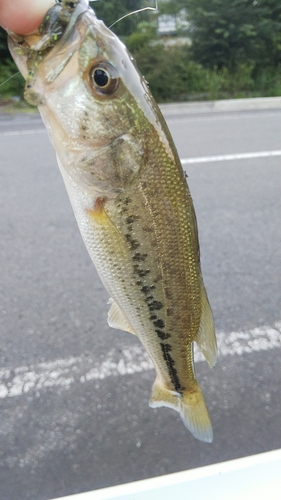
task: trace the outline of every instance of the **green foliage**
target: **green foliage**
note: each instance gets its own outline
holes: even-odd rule
[[[268,66],[263,68],[261,67],[256,71],[254,71],[253,80],[254,78],[254,86],[253,91],[254,95],[261,95],[266,97],[269,96],[281,96],[281,67],[276,68]]]
[[[189,33],[192,40],[192,51],[194,59],[209,68],[216,67],[220,69],[226,67],[233,72],[240,63],[260,65],[278,65],[281,61],[281,0],[186,0],[186,5],[190,27]]]
[[[17,96],[22,96],[24,87],[24,80],[22,76],[18,73],[18,70],[11,58],[7,42],[7,33],[0,27],[0,104],[7,101],[10,97]]]
[[[259,96],[277,96],[281,94],[281,0],[170,0],[170,2],[159,2],[160,13],[169,13],[175,15],[184,9],[188,12],[192,45],[168,44],[172,41],[160,39],[157,35],[155,17],[148,12],[131,16],[119,22],[113,27],[123,39],[135,58],[140,71],[148,81],[152,92],[158,102],[199,100]],[[0,83],[7,81],[0,89],[0,103],[14,96],[23,96],[24,79],[18,74],[9,80],[7,79],[15,74],[17,70],[9,55],[6,40],[6,33],[0,29]],[[113,0],[109,2],[103,1],[92,4],[98,17],[104,20],[108,26],[127,13],[153,3],[143,0]]]
[[[109,0],[111,1],[102,0],[90,4],[99,19],[103,20],[106,26],[110,26],[125,15],[145,7],[147,3],[143,0]],[[132,34],[135,30],[137,25],[141,20],[145,20],[147,17],[147,12],[142,12],[142,13],[131,15],[123,19],[112,27],[112,30],[119,36],[124,36]]]
[[[202,78],[203,69],[198,64],[191,60],[189,52],[186,47],[165,47],[162,43],[158,42],[143,47],[134,54],[139,68],[149,83],[152,92],[156,100],[163,102],[170,100],[182,100],[189,94],[193,92],[204,92],[204,84]]]
[[[158,7],[160,14],[175,15],[177,15],[182,9],[186,7],[186,1],[184,0],[169,0],[171,1],[163,0],[158,2]]]
[[[262,96],[276,96],[281,95],[281,69],[267,68],[262,68],[257,72],[253,64],[241,63],[237,65],[234,72],[225,67],[221,68],[205,68],[193,60],[190,46],[166,46],[160,42],[148,44],[133,52],[139,69],[149,83],[152,94],[158,102],[169,102],[197,100],[213,100],[225,98],[236,98]]]
[[[0,60],[1,64],[5,59],[10,59],[10,55],[7,42],[7,34],[5,30],[0,26]]]
[[[0,62],[1,64],[5,61],[10,59],[10,55],[7,43],[7,35],[6,31],[2,28],[0,26]]]
[[[150,22],[145,21],[138,24],[134,32],[128,36],[122,38],[124,41],[128,50],[132,52],[136,52],[145,47],[153,40],[155,40],[157,35],[157,28],[156,24],[154,25]]]
[[[22,97],[24,88],[24,80],[22,76],[18,71],[17,67],[15,65],[12,61],[6,60],[5,64],[0,64],[0,104],[6,101],[10,97],[16,96],[18,97]]]
[[[276,67],[281,64],[281,4],[280,0],[260,0],[265,10],[266,14],[265,18],[263,22],[263,29],[260,34],[263,38],[265,50],[265,53],[262,61],[260,61],[261,65],[265,63],[267,65],[272,65]]]

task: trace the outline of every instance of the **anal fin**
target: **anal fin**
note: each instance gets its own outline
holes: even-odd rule
[[[215,365],[217,357],[217,345],[216,340],[214,323],[212,311],[209,303],[204,285],[202,282],[201,305],[201,315],[199,329],[197,335],[194,339],[205,358],[211,368]]]
[[[122,330],[133,334],[136,335],[136,334],[132,326],[127,318],[116,302],[115,302],[111,297],[108,302],[111,306],[108,312],[108,325],[113,328]]]

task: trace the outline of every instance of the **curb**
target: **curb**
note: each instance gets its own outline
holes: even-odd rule
[[[227,112],[259,110],[281,109],[281,96],[279,97],[264,97],[236,99],[209,101],[202,101],[158,104],[162,112],[166,117],[175,115],[195,114],[217,112]],[[9,113],[5,112],[5,107],[0,108],[0,121],[4,121],[8,119],[26,116],[28,120],[38,116],[38,112],[35,111],[31,113],[22,112],[18,109],[13,113]]]
[[[281,487],[280,475],[281,455],[281,449],[240,458],[193,469],[129,483],[54,499],[53,500],[151,500],[157,499],[168,500],[175,498],[179,500],[193,499],[202,500],[223,500],[227,498],[243,500],[275,500],[280,499]]]
[[[160,104],[159,106],[162,112],[165,116],[176,115],[181,115],[189,113],[197,113],[220,112],[239,111],[258,110],[281,109],[281,97],[267,97],[261,98],[255,98],[235,99],[214,101],[190,102]]]

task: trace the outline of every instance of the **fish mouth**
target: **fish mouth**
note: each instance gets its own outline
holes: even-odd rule
[[[81,38],[85,33],[88,23],[84,23],[84,31],[79,25],[79,21],[88,11],[91,12],[91,20],[95,16],[94,12],[90,9],[88,0],[57,0],[56,4],[48,10],[37,32],[31,35],[19,35],[9,32],[9,46],[17,64],[26,80],[24,95],[25,99],[31,104],[37,106],[45,105],[45,100],[43,92],[37,84],[37,77],[44,62],[44,77],[46,82],[51,83],[57,78],[73,55],[79,48],[81,44]]]

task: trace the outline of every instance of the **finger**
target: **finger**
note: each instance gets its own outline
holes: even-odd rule
[[[55,4],[55,0],[0,0],[0,23],[3,28],[10,30],[18,34],[28,34],[35,30],[40,24],[47,10]]]

